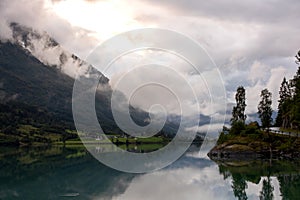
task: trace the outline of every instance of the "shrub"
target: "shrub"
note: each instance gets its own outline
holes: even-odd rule
[[[261,128],[260,127],[258,122],[257,121],[251,122],[247,125],[253,127],[257,129]]]
[[[255,140],[257,140],[261,137],[259,135],[255,133],[256,134],[250,134],[248,135],[250,139]]]
[[[222,131],[219,136],[217,143],[218,145],[224,143],[227,139],[227,135]]]
[[[231,128],[229,132],[230,134],[237,135],[241,134],[244,129],[245,131],[245,126],[244,122],[240,121],[236,121],[238,122],[233,123]]]
[[[257,128],[253,126],[248,125],[247,127],[246,125],[245,132],[247,134],[256,134],[257,132]]]

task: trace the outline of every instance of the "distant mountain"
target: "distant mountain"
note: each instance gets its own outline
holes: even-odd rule
[[[258,113],[251,113],[253,114],[248,114],[247,116],[247,120],[248,122],[255,121],[257,121],[260,125],[261,123]],[[275,123],[276,115],[277,117],[278,113],[275,109],[272,113],[273,124]]]

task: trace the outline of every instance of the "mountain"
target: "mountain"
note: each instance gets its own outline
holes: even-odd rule
[[[42,63],[47,66],[59,69],[62,73],[67,75],[74,79],[79,70],[84,72],[87,76],[92,70],[93,72],[93,67],[89,64],[79,58],[75,55],[64,50],[54,39],[49,36],[46,32],[40,33],[28,27],[22,26],[16,23],[11,23],[10,27],[11,27],[13,35],[12,42],[22,47]],[[101,77],[100,80],[101,83],[108,83],[109,80],[102,73],[98,72]]]
[[[122,132],[115,123],[112,113],[110,103],[110,99],[112,92],[109,83],[109,79],[99,72],[94,69],[93,67],[76,56],[66,51],[53,39],[45,33],[41,34],[29,28],[21,26],[15,23],[11,23],[11,28],[13,32],[13,39],[8,42],[0,42],[0,94],[1,106],[5,108],[9,108],[8,104],[20,105],[20,108],[33,106],[36,111],[42,110],[45,116],[51,121],[62,124],[71,129],[75,129],[72,114],[72,95],[74,80],[77,71],[83,72],[81,77],[87,77],[91,74],[96,74],[101,77],[99,83],[105,90],[97,91],[95,100],[96,104],[96,113],[101,126],[106,133],[122,134]],[[147,112],[131,106],[130,113],[133,121],[142,126],[147,125],[149,117]],[[175,132],[177,127],[177,123],[168,122],[164,129],[165,132]],[[6,111],[0,115],[1,123],[5,120],[9,112]],[[17,113],[16,106],[11,109],[11,113]],[[16,116],[8,118],[15,120]],[[0,125],[0,133],[3,132]],[[27,118],[27,121],[34,121]],[[22,118],[21,115],[16,118]]]

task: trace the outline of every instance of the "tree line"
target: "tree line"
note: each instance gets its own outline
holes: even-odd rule
[[[298,65],[298,69],[295,76],[292,79],[288,80],[284,77],[279,91],[278,109],[278,113],[274,125],[284,128],[295,129],[299,129],[300,125],[300,50],[296,56],[296,64]],[[272,124],[273,121],[272,116],[272,94],[267,88],[262,90],[260,95],[261,99],[258,105],[258,115],[261,121],[262,128],[269,128]],[[242,86],[238,86],[235,97],[236,104],[233,108],[232,112],[231,125],[235,124],[238,122],[245,123],[247,117],[245,113],[246,106],[246,89]]]
[[[279,94],[278,114],[276,120],[275,125],[282,127],[282,128],[299,129],[300,125],[300,50],[296,56],[296,64],[299,65],[298,69],[296,73],[293,78],[288,81],[287,81],[285,77],[284,77],[280,87]]]
[[[261,124],[263,128],[269,128],[273,120],[272,117],[272,113],[273,111],[271,106],[272,104],[272,94],[267,88],[263,90],[262,90],[260,95],[261,99],[258,105],[258,114],[261,121]],[[247,116],[245,113],[246,105],[247,107],[246,100],[246,92],[244,87],[243,86],[239,86],[236,93],[235,98],[236,102],[236,106],[233,107],[232,114],[231,123],[232,125],[237,123],[240,122],[244,124],[246,120]]]

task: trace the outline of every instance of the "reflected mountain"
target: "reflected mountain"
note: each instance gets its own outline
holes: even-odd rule
[[[201,156],[198,147],[191,147],[186,154],[166,168],[146,174],[134,174],[119,172],[102,164],[92,157],[88,151],[82,146],[72,147],[54,147],[48,148],[0,148],[0,199],[114,199],[205,199],[272,199],[276,198],[289,199],[297,199],[300,194],[300,175],[299,162],[276,160],[258,160],[242,162],[241,161],[217,163]]]
[[[103,165],[96,160],[83,148],[68,149],[59,147],[52,148],[28,149],[15,149],[9,148],[1,149],[0,192],[0,199],[13,199],[17,198],[24,199],[58,199],[61,197],[72,197],[76,199],[92,199],[96,196],[101,196],[109,200],[113,194],[122,193],[135,175],[122,173],[107,167]]]

